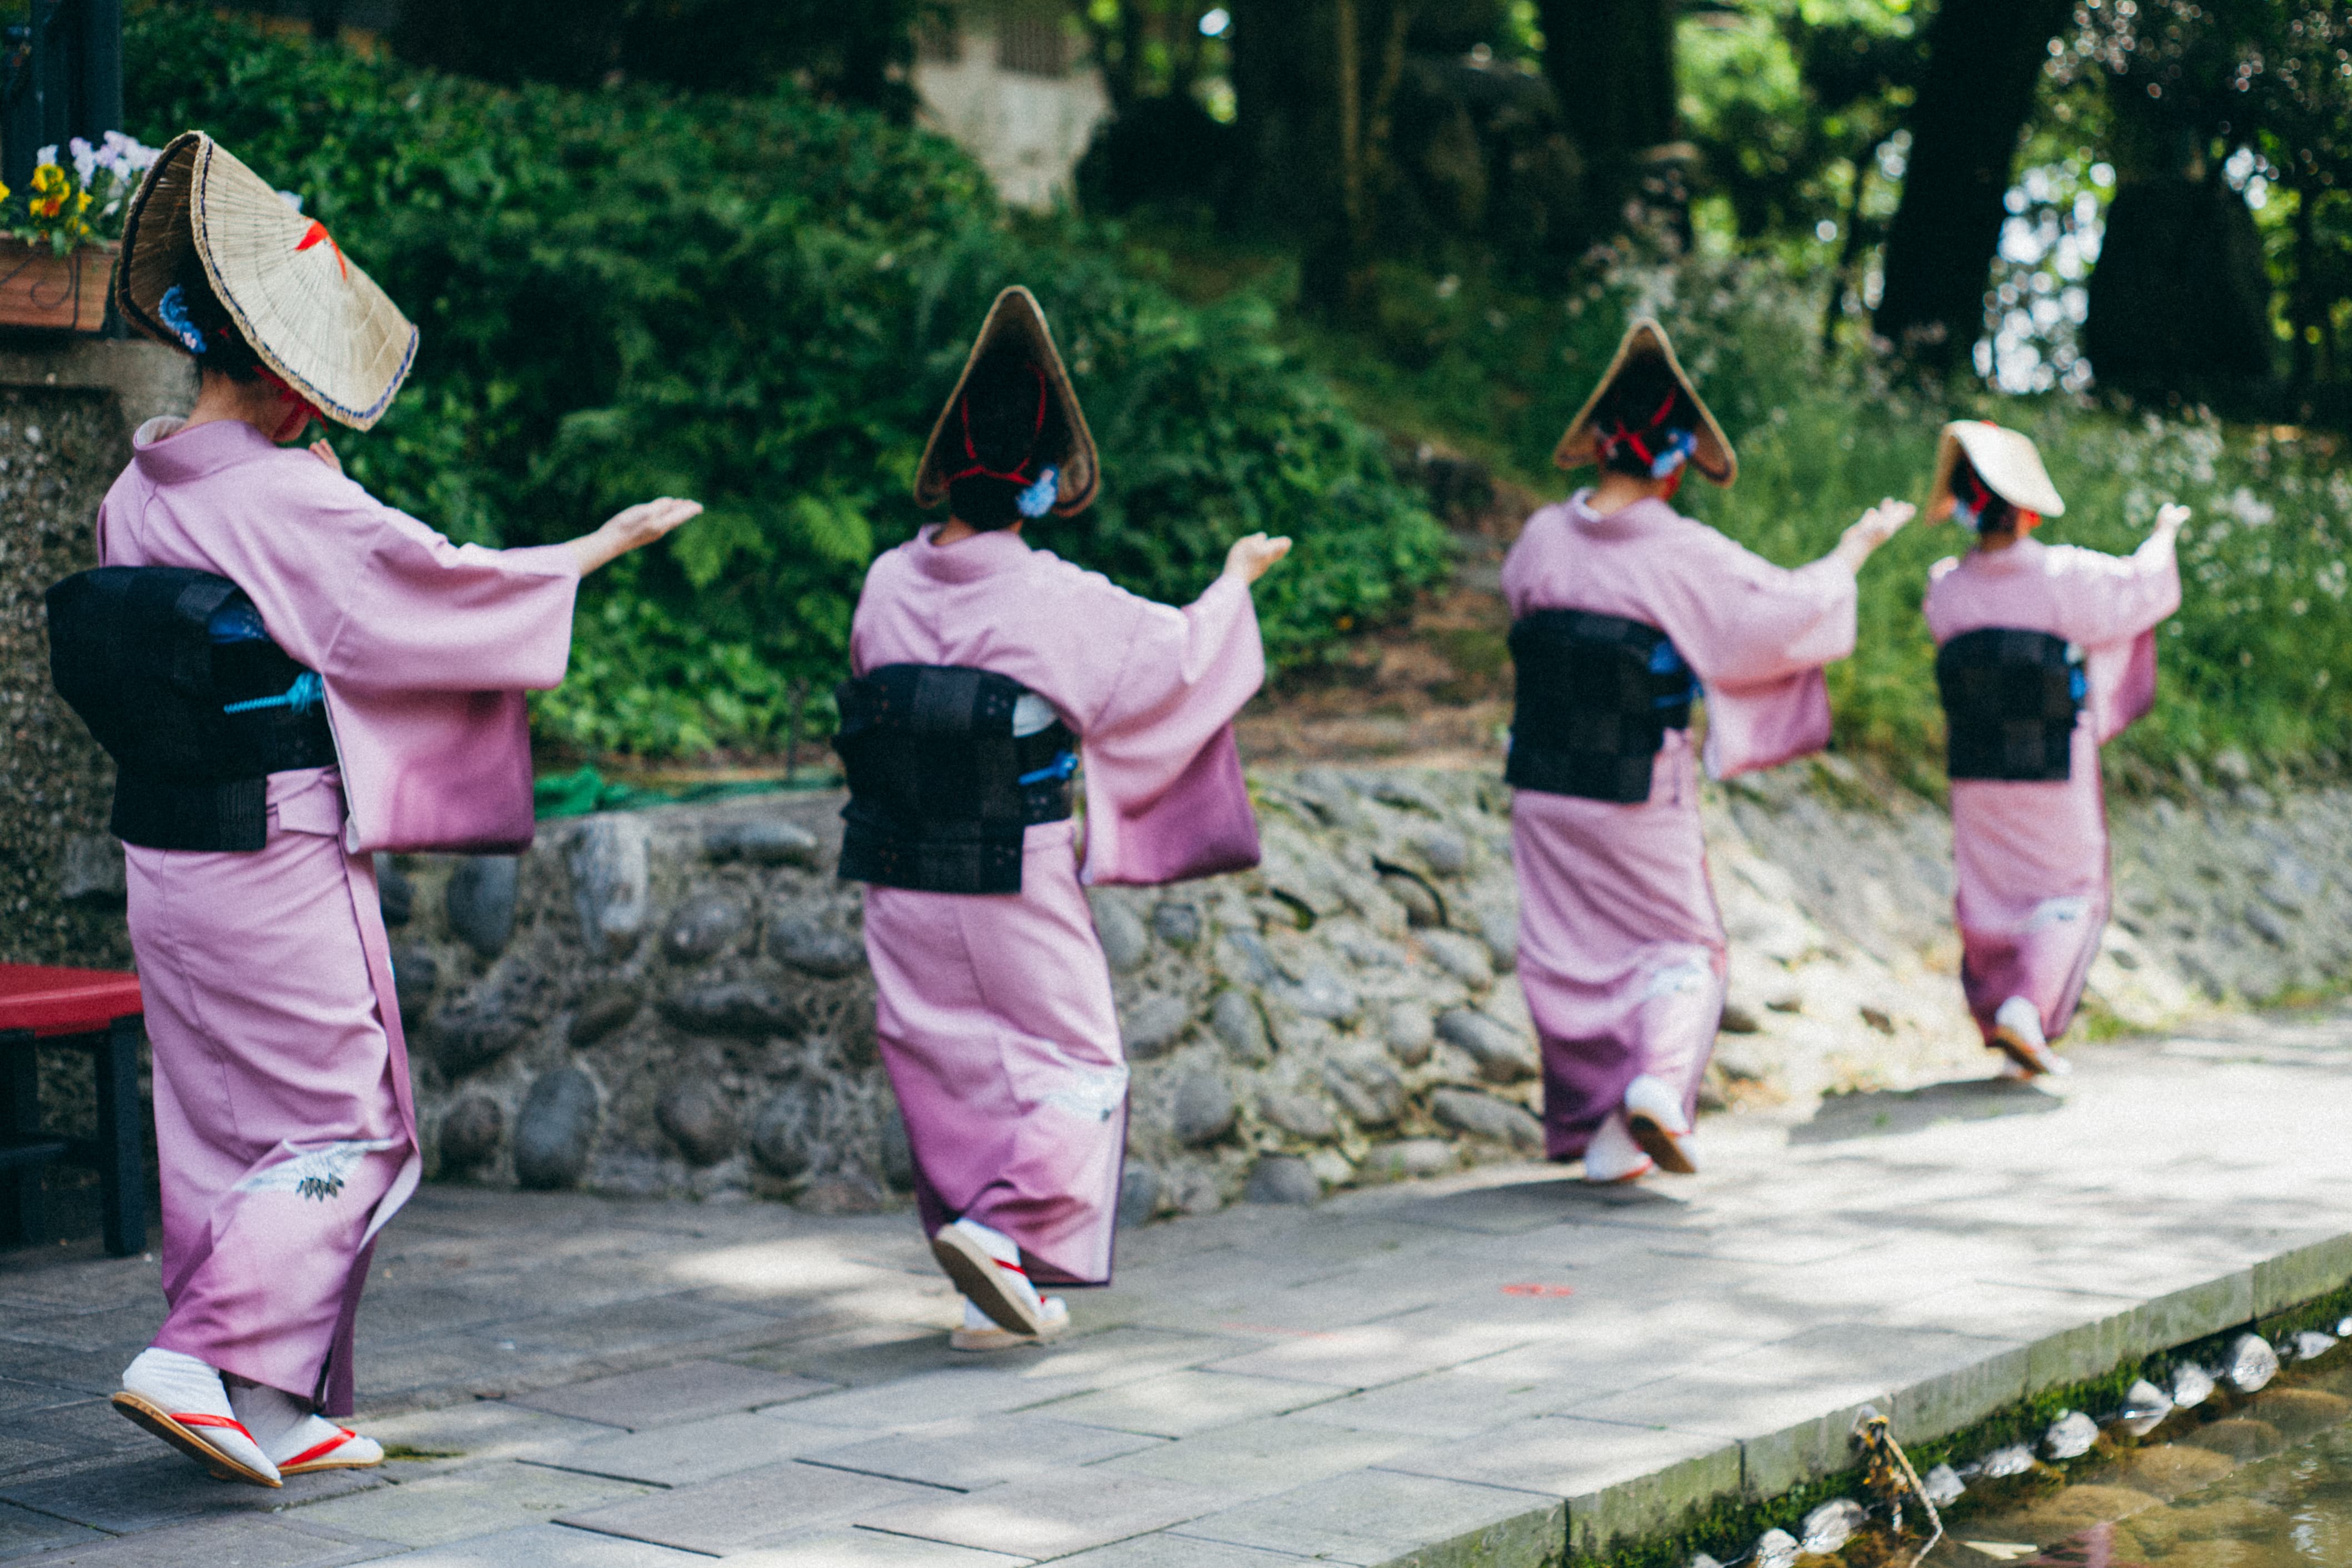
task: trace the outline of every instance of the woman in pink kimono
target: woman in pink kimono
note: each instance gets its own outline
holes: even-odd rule
[[[2048,1045],[2069,1026],[2110,910],[2109,864],[2098,747],[2149,709],[2154,696],[2156,629],[2181,602],[2174,544],[2189,509],[2165,505],[2147,540],[2128,558],[2067,545],[2047,546],[2027,536],[2044,518],[2061,515],[2063,507],[2030,438],[1990,423],[1954,422],[1944,428],[1928,515],[1954,518],[1977,531],[1976,548],[1932,567],[1924,611],[1938,650],[1937,681],[1946,710],[1963,992],[1989,1047],[2006,1053],[2011,1075],[2028,1078],[2067,1070]]]
[[[1503,566],[1517,689],[1507,780],[1514,785],[1514,853],[1521,896],[1519,974],[1543,1049],[1547,1152],[1555,1160],[1582,1159],[1588,1182],[1630,1182],[1658,1169],[1693,1173],[1695,1099],[1720,1019],[1727,942],[1706,876],[1689,718],[1694,699],[1706,700],[1706,764],[1720,779],[1818,751],[1831,735],[1823,666],[1850,654],[1855,636],[1856,570],[1913,512],[1890,500],[1851,526],[1829,555],[1798,570],[1780,568],[1670,506],[1689,468],[1727,488],[1737,476],[1736,454],[1678,364],[1662,327],[1638,320],[1555,454],[1561,468],[1599,463],[1600,484],[1531,517]]]
[[[1099,479],[1094,444],[1035,300],[1017,287],[1000,295],[931,437],[916,483],[919,504],[948,503],[951,516],[873,563],[856,613],[837,739],[851,791],[839,875],[867,883],[864,936],[877,982],[877,1037],[910,1137],[922,1220],[937,1258],[965,1298],[956,1348],[992,1349],[1052,1336],[1067,1324],[1066,1307],[1037,1286],[1108,1284],[1125,1139],[1127,1076],[1107,966],[1080,884],[1153,884],[1255,864],[1259,847],[1230,725],[1265,675],[1250,584],[1286,552],[1289,541],[1254,535],[1233,545],[1222,576],[1181,611],[1140,598],[1024,541],[1025,524],[1090,505]],[[1083,758],[1087,783],[1085,869],[1078,865],[1069,780]]]
[[[127,1368],[116,1407],[224,1478],[276,1487],[283,1475],[381,1463],[381,1447],[327,1419],[351,1411],[352,1325],[374,1237],[415,1188],[421,1170],[407,1062],[372,866],[376,849],[515,849],[530,839],[530,764],[520,692],[563,678],[575,589],[583,574],[666,532],[699,510],[690,502],[648,502],[568,545],[503,552],[455,544],[344,479],[330,447],[289,448],[318,414],[364,430],[397,393],[415,344],[415,331],[328,237],[228,153],[194,132],[165,148],[134,199],[118,275],[116,302],[127,321],[197,358],[201,391],[190,416],[149,421],[97,519],[101,569],[63,582],[49,595],[53,667],[59,685],[118,763],[113,828],[126,842],[130,924],[152,1041],[168,1313],[152,1344]]]

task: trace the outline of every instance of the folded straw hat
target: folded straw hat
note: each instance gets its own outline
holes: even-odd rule
[[[164,147],[142,182],[130,207],[115,282],[116,309],[147,335],[177,346],[180,339],[157,315],[158,302],[173,284],[191,247],[200,257],[211,285],[258,358],[326,414],[354,429],[370,429],[388,407],[413,364],[418,331],[316,220],[306,217],[257,174],[201,132],[187,132]]]
[[[1943,426],[1927,510],[1928,518],[1937,521],[1951,515],[1955,500],[1953,482],[1959,457],[1964,452],[1976,473],[1994,493],[2019,509],[2045,517],[2062,516],[2065,506],[2049,477],[2032,440],[2021,433],[1985,421],[1954,421]]]
[[[950,475],[966,466],[954,416],[975,367],[991,350],[1004,345],[1013,346],[1040,370],[1063,415],[1071,437],[1071,450],[1060,467],[1055,514],[1068,516],[1083,510],[1094,500],[1100,479],[1097,448],[1038,302],[1026,288],[1015,286],[1003,289],[994,300],[964,367],[932,430],[919,465],[914,491],[917,504],[929,509],[946,503]]]
[[[1591,424],[1601,399],[1634,357],[1659,357],[1698,411],[1701,423],[1691,465],[1716,485],[1728,488],[1737,478],[1738,460],[1733,447],[1677,359],[1664,329],[1654,319],[1639,318],[1631,324],[1603,375],[1577,414],[1554,452],[1555,465],[1566,470],[1601,460],[1597,436]]]

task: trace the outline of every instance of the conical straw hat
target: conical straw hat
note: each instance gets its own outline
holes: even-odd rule
[[[201,132],[188,132],[169,142],[149,171],[130,207],[115,284],[116,306],[125,319],[153,338],[178,346],[179,338],[154,312],[192,247],[202,259],[206,276],[242,334],[263,363],[331,417],[359,430],[373,427],[392,402],[414,363],[418,331],[317,221],[302,216],[265,180]]]
[[[1636,355],[1662,357],[1669,372],[1697,409],[1701,421],[1691,465],[1716,485],[1728,488],[1738,477],[1737,453],[1678,361],[1664,329],[1654,319],[1643,318],[1632,322],[1608,367],[1572,421],[1555,451],[1554,463],[1564,470],[1600,461],[1601,456],[1591,420],[1600,400]]]
[[[2048,475],[2032,440],[2021,433],[1986,421],[1954,421],[1943,426],[1927,514],[1935,521],[1950,516],[1954,506],[1953,481],[1960,454],[1964,451],[1976,473],[1995,494],[2017,508],[2046,518],[2063,515],[2064,505]]]
[[[1008,342],[1039,369],[1060,408],[1071,437],[1071,448],[1059,471],[1055,515],[1070,516],[1082,510],[1094,500],[1099,481],[1099,455],[1038,302],[1026,288],[1016,285],[1003,289],[995,300],[955,385],[936,421],[919,468],[914,494],[919,507],[932,508],[947,502],[950,477],[965,466],[954,415],[975,367],[992,349]]]

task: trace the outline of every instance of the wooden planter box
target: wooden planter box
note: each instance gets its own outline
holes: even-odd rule
[[[103,328],[111,271],[119,247],[113,244],[83,247],[61,256],[45,246],[35,247],[13,238],[0,237],[0,326],[42,328],[96,332]]]

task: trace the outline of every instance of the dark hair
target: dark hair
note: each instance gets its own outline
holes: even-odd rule
[[[1045,376],[1027,355],[1007,347],[987,353],[973,367],[957,407],[951,411],[947,433],[952,477],[948,487],[951,515],[978,531],[1009,527],[1022,517],[1017,498],[1041,477],[1043,469],[1065,463],[1072,444],[1068,424]]]
[[[1701,423],[1696,405],[1659,355],[1646,354],[1632,358],[1601,397],[1591,422],[1599,438],[1602,470],[1651,478],[1653,460],[1669,430],[1696,431]],[[1636,437],[1650,454],[1645,456],[1630,443],[1613,440],[1621,432]]]
[[[206,346],[195,358],[200,370],[226,375],[240,384],[257,381],[265,367],[209,283],[202,260],[191,247],[173,277],[186,321],[195,328]]]
[[[1978,510],[1974,527],[1979,536],[2014,531],[2020,510],[1985,484],[1964,452],[1957,457],[1951,479],[1951,489],[1957,502]]]

